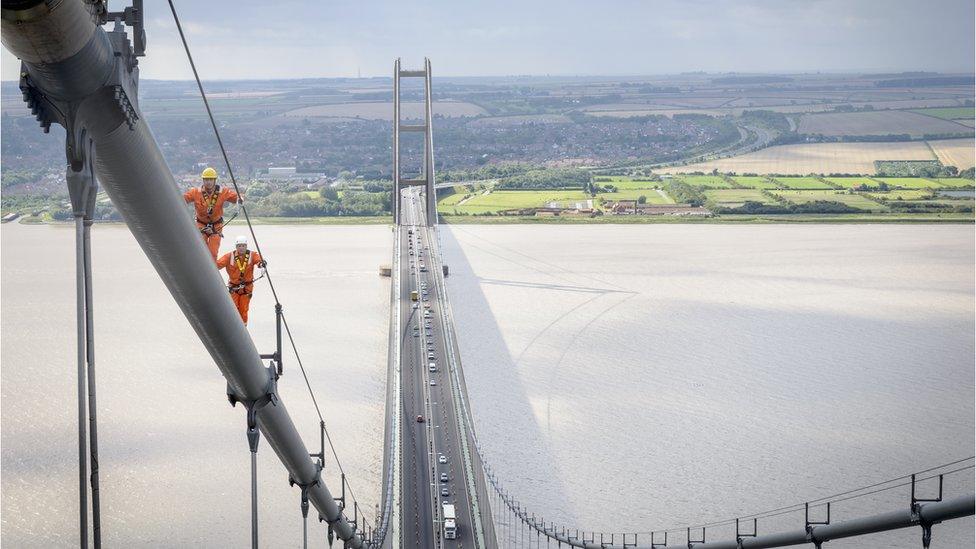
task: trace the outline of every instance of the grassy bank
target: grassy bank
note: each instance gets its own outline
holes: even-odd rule
[[[799,214],[777,215],[725,215],[708,218],[701,218],[670,216],[621,216],[607,215],[595,217],[532,217],[510,216],[441,216],[442,222],[448,224],[726,224],[749,223],[974,223],[974,218],[972,214],[945,213],[941,214],[865,214]]]

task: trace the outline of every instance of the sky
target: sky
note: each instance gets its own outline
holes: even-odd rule
[[[402,56],[405,66],[419,66],[424,56],[430,57],[435,76],[544,75],[649,75],[697,71],[720,72],[840,72],[928,70],[946,72],[974,71],[974,0],[603,0],[426,0],[331,0],[327,1],[175,0],[203,79],[263,79],[317,77],[387,76],[392,70],[393,58]],[[165,0],[146,0],[148,56],[140,62],[143,79],[188,79],[192,77]],[[20,63],[4,48],[1,73],[4,80],[16,79]],[[110,9],[121,9],[123,2],[110,1]]]

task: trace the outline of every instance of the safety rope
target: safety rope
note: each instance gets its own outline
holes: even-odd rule
[[[235,192],[242,194],[236,178],[211,107],[194,61],[173,0],[167,0],[183,46],[211,124],[212,128]],[[282,318],[290,344],[301,370],[308,392],[326,436],[337,466],[341,474],[345,473],[328,431],[324,426],[324,418],[311,385],[286,318],[282,312]],[[236,217],[239,213],[243,213],[246,222],[257,252],[265,258],[245,204],[241,201],[238,210],[226,225]],[[263,274],[258,279],[266,277],[276,305],[280,307],[281,303],[269,271],[265,265]],[[350,485],[349,488],[350,494],[354,502],[356,497]]]

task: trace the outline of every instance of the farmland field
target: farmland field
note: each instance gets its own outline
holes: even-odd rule
[[[906,189],[915,189],[938,188],[942,187],[942,185],[936,181],[924,178],[897,178],[899,177],[890,178],[884,177],[886,178],[876,178],[877,180],[885,183],[892,187],[898,187]]]
[[[594,184],[599,186],[612,185],[618,189],[622,190],[635,189],[652,189],[656,187],[660,187],[662,183],[658,181],[651,181],[647,179],[633,178],[622,176],[609,176],[612,180],[611,182],[594,180]],[[603,179],[607,176],[598,176],[597,179]]]
[[[973,133],[971,129],[951,121],[910,111],[889,110],[862,112],[810,114],[803,116],[800,120],[798,132],[802,134],[818,134],[828,136],[906,134],[918,137],[929,134]]]
[[[683,182],[690,185],[706,188],[713,188],[717,189],[724,188],[730,188],[731,186],[723,177],[707,175],[703,176],[697,175],[689,175],[678,178]]]
[[[775,182],[771,181],[764,177],[752,176],[736,176],[732,179],[740,185],[753,189],[770,189],[778,187]]]
[[[842,143],[817,143],[774,146],[742,155],[682,166],[662,168],[661,173],[711,172],[714,168],[723,173],[753,173],[764,174],[773,173],[797,175],[842,173],[871,175],[875,173],[875,160],[933,160],[933,150],[940,155],[939,159],[946,163],[939,151],[957,160],[951,163],[961,169],[973,166],[973,139],[955,139],[928,142],[932,149],[924,142]],[[967,141],[969,149],[964,148]]]
[[[961,170],[967,169],[973,167],[976,162],[976,154],[974,154],[974,139],[971,138],[967,139],[936,140],[927,142],[939,161],[944,165],[951,165],[956,167]]]
[[[456,209],[459,213],[475,214],[480,213],[494,213],[502,210],[522,208],[543,207],[550,201],[567,201],[586,200],[591,198],[580,190],[571,191],[563,190],[540,190],[538,191],[494,191],[488,194],[484,194],[473,197],[462,205],[446,208],[441,206],[441,210],[450,213]]]
[[[462,186],[455,186],[455,193],[441,198],[438,202],[438,207],[443,206],[447,207],[456,205],[465,198],[465,196],[473,192]]]
[[[886,200],[919,200],[932,195],[931,191],[924,190],[893,190],[895,191],[881,192],[876,192],[866,193],[867,195],[877,199]]]
[[[976,115],[976,108],[972,107],[957,107],[953,108],[940,108],[918,109],[912,111],[921,114],[949,120],[963,119],[972,120]]]
[[[969,179],[957,178],[937,178],[936,181],[942,186],[948,188],[974,188],[974,181]]]
[[[778,177],[773,179],[780,184],[780,186],[789,189],[828,189],[832,187],[816,178],[810,177]]]
[[[641,196],[645,196],[647,204],[674,204],[673,200],[654,189],[625,189],[612,193],[598,193],[596,197],[606,200],[637,200]]]
[[[734,207],[741,205],[747,201],[751,201],[769,204],[774,203],[771,199],[763,194],[762,191],[753,189],[721,189],[717,190],[709,190],[704,193],[709,200],[714,202],[721,206]]]
[[[873,211],[887,210],[888,209],[867,197],[859,194],[850,194],[844,191],[806,190],[778,190],[771,192],[795,204],[799,204],[817,201],[826,201],[839,202],[856,208]]]
[[[878,183],[868,178],[860,177],[828,177],[827,180],[836,185],[846,188],[856,188],[865,185],[869,187],[876,187]]]
[[[352,102],[354,103],[331,104],[303,107],[285,112],[283,116],[293,118],[353,118],[377,120],[392,120],[393,114],[393,107],[392,102]],[[487,114],[485,110],[478,106],[470,103],[447,101],[436,101],[433,105],[433,114],[448,117],[472,117]],[[421,118],[423,114],[423,102],[404,102],[401,106],[402,111],[401,116],[404,120]]]

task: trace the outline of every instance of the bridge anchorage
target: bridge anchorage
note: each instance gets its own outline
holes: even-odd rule
[[[393,198],[392,203],[394,223],[398,225],[402,223],[403,199],[402,190],[414,187],[420,187],[424,205],[424,217],[427,225],[436,224],[437,220],[432,130],[431,66],[429,59],[425,58],[423,70],[402,70],[401,61],[398,57],[394,65],[393,88],[394,121],[393,144]],[[403,112],[401,106],[401,82],[402,78],[424,78],[423,120],[421,124],[411,123],[406,125],[402,120]],[[422,167],[418,176],[404,178],[401,172],[401,135],[409,133],[423,133],[424,138]]]

